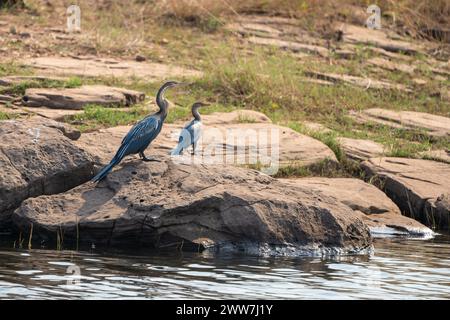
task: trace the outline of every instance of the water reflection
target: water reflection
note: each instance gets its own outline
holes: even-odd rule
[[[372,257],[363,256],[343,257],[332,259],[306,258],[262,258],[231,255],[214,257],[210,255],[175,253],[136,255],[60,252],[48,250],[33,250],[29,251],[9,249],[0,250],[0,298],[17,298],[36,299],[40,298],[81,299],[146,299],[204,298],[293,299],[363,299],[386,298],[403,299],[450,298],[450,237],[443,236],[433,240],[375,239],[375,253]],[[80,274],[67,273],[68,268],[79,267]]]

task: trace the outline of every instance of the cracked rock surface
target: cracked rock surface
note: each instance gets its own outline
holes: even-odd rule
[[[91,156],[73,144],[71,140],[79,137],[80,133],[65,125],[54,121],[36,117],[21,121],[11,120],[0,121],[0,227],[8,222],[12,210],[18,207],[24,199],[45,194],[52,194],[65,191],[88,180],[92,176],[93,168]]]
[[[446,229],[449,229],[450,203],[449,199],[450,191],[450,165],[445,163],[427,160],[386,157],[381,158],[373,158],[362,163],[362,167],[368,176],[378,180],[378,184],[395,203],[399,206],[402,211],[406,213],[411,217],[429,226]]]
[[[167,156],[161,156],[161,162],[145,162],[129,158],[98,185],[89,182],[61,194],[27,199],[14,213],[13,222],[26,235],[32,223],[34,227],[33,240],[37,239],[53,241],[59,231],[63,233],[65,242],[93,243],[97,246],[115,247],[132,245],[159,248],[227,250],[240,250],[257,254],[282,255],[318,254],[361,252],[371,247],[371,236],[368,228],[361,218],[354,215],[351,209],[330,197],[300,186],[296,186],[276,180],[257,171],[234,167],[195,165],[176,163]]]
[[[335,197],[337,201],[342,203],[352,209],[355,215],[360,216],[368,226],[374,236],[395,235],[407,235],[425,237],[432,236],[434,232],[419,222],[415,220],[402,215],[397,205],[390,200],[383,192],[375,187],[375,186],[358,179],[348,178],[334,178],[312,177],[311,178],[291,179],[287,179],[289,182],[315,190],[329,196]]]

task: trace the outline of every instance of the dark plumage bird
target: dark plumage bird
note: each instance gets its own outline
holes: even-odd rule
[[[168,113],[168,102],[164,97],[164,93],[169,88],[177,85],[180,83],[173,81],[168,81],[159,90],[156,97],[156,102],[160,110],[154,114],[148,116],[136,123],[124,138],[121,143],[121,145],[110,163],[101,170],[91,181],[97,182],[103,179],[111,171],[113,167],[120,163],[125,156],[138,153],[142,160],[147,161],[152,161],[152,159],[147,158],[144,153],[149,144],[157,137],[161,130]]]
[[[201,119],[198,109],[203,106],[207,106],[208,104],[200,102],[197,102],[192,105],[192,114],[194,119],[185,126],[182,131],[179,138],[178,145],[172,150],[171,155],[179,155],[186,149],[191,145],[193,149],[192,154],[194,154],[196,149],[197,143],[201,135],[202,126]]]

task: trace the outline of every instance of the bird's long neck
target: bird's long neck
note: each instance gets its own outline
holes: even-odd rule
[[[200,121],[201,121],[201,117],[198,111],[199,106],[194,106],[192,109],[192,114],[195,120]]]
[[[158,113],[164,118],[167,116],[168,112],[168,101],[165,99],[164,94],[165,90],[169,87],[168,86],[164,86],[159,89],[159,90],[156,97],[156,102],[159,108],[159,109]]]

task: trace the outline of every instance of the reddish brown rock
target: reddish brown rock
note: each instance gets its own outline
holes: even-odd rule
[[[450,224],[450,208],[448,199],[450,192],[450,165],[442,162],[418,159],[394,158],[387,157],[385,158],[374,158],[366,161],[361,164],[367,175],[379,185],[386,193],[400,208],[404,212],[409,216],[431,227],[448,229]]]
[[[266,255],[284,255],[366,253],[371,247],[371,237],[368,229],[361,219],[353,214],[351,209],[331,198],[305,188],[284,183],[253,170],[223,166],[187,165],[175,163],[167,156],[160,156],[160,162],[147,162],[131,159],[125,161],[97,186],[90,182],[60,194],[27,199],[14,213],[13,221],[25,236],[33,223],[33,240],[43,240],[54,241],[58,232],[64,234],[64,241],[67,246],[76,242],[94,244],[98,247],[140,246],[161,248],[174,247],[187,250],[206,249],[224,251],[243,251],[251,254]]]

